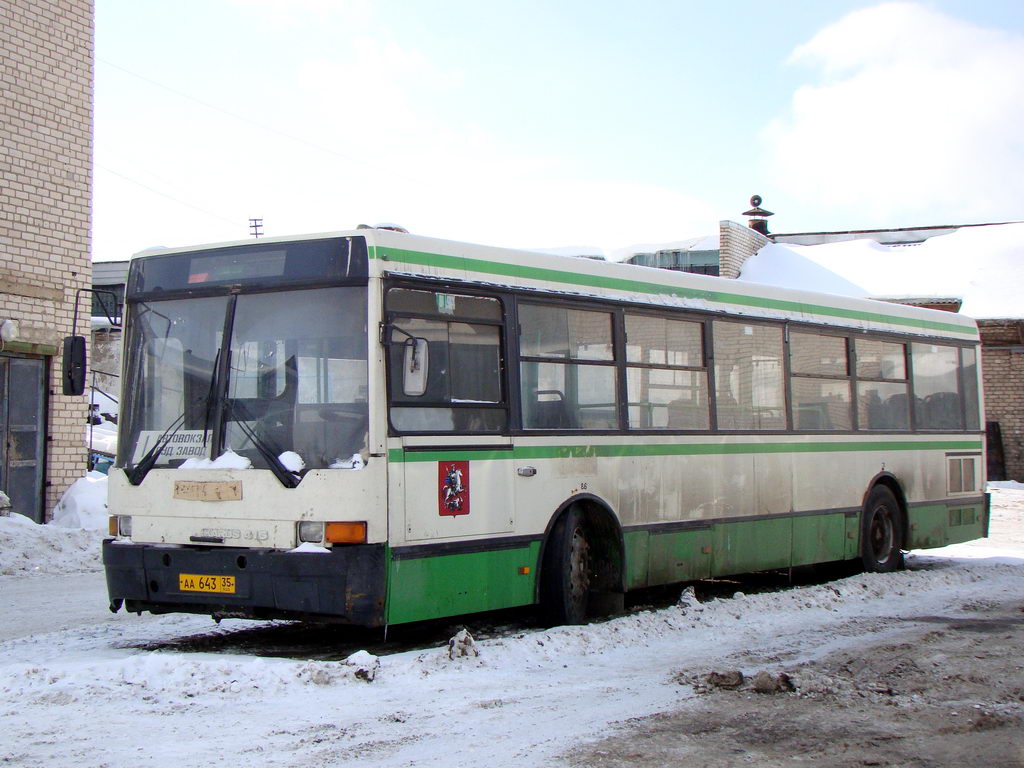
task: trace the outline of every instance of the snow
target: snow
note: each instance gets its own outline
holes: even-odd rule
[[[62,527],[58,525],[40,525],[19,514],[0,517],[0,578],[10,576],[32,576],[42,574],[64,574],[94,571],[100,567],[99,558],[101,536],[96,530]],[[0,618],[7,609],[0,599]],[[104,519],[103,528],[107,525]]]
[[[286,451],[278,456],[278,461],[289,471],[295,473],[301,472],[305,468],[306,464],[303,458],[297,453],[293,451]]]
[[[247,458],[239,455],[229,448],[216,459],[212,460],[205,458],[188,458],[177,468],[181,470],[212,470],[223,469],[246,470],[252,468],[252,462]]]
[[[962,298],[961,314],[980,319],[1024,318],[1024,304],[1020,300],[1019,287],[1024,281],[1024,261],[1020,255],[1024,234],[1024,223],[961,228],[949,234],[932,237],[917,245],[882,245],[868,238],[809,246],[775,244],[764,247],[744,264],[740,280],[783,287],[871,298],[919,297]]]
[[[107,475],[93,471],[75,481],[65,492],[54,509],[52,524],[58,527],[107,530],[108,513],[106,501],[107,495]]]
[[[146,650],[186,637],[241,633],[259,623],[229,620],[216,627],[205,616],[109,614],[96,549],[97,533],[34,524],[22,517],[0,518],[0,689],[0,763],[29,766],[100,765],[147,768],[166,765],[221,766],[227,761],[257,768],[286,765],[451,766],[488,764],[494,768],[551,765],[569,750],[630,726],[628,720],[678,708],[698,695],[678,678],[753,654],[796,664],[882,640],[916,617],[969,615],[971,605],[984,601],[1024,600],[1024,489],[999,484],[993,488],[993,539],[908,555],[909,570],[892,574],[863,574],[820,585],[699,602],[689,589],[673,607],[639,612],[587,626],[518,631],[491,639],[475,639],[454,629],[452,640],[436,647],[381,656],[363,650],[336,661],[259,658],[243,654]],[[92,561],[78,561],[89,573],[77,573],[69,563],[88,537]],[[764,667],[741,669],[750,676]]]
[[[331,551],[329,548],[313,543],[305,542],[290,550],[291,553],[308,553],[319,554],[326,553],[330,555]]]

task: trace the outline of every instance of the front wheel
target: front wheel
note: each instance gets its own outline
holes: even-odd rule
[[[571,509],[560,517],[553,528],[544,553],[541,589],[541,607],[546,623],[554,625],[583,623],[586,619],[588,598],[591,584],[591,559],[590,546],[582,514],[577,510]]]
[[[880,484],[871,490],[866,501],[862,519],[861,538],[861,559],[864,570],[871,572],[889,572],[902,569],[904,564],[902,548],[903,536],[903,523],[900,507],[892,491]]]

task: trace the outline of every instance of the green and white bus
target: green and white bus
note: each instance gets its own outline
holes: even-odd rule
[[[110,535],[103,552],[112,610],[203,613],[219,617],[294,618],[382,626],[537,603],[551,623],[578,623],[591,613],[614,611],[628,589],[847,559],[875,572],[901,568],[904,549],[943,546],[988,534],[976,324],[967,317],[915,307],[797,291],[656,269],[441,241],[383,229],[360,230],[149,252],[132,260],[127,288],[119,452],[109,478]]]

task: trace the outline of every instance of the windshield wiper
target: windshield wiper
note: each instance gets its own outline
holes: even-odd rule
[[[138,463],[126,472],[130,483],[136,486],[140,484],[155,464],[164,448],[168,445],[170,441],[184,425],[186,415],[184,411],[161,435]]]
[[[211,379],[206,398],[206,405],[204,417],[203,434],[203,447],[206,448],[211,419],[217,399],[217,386],[219,369],[219,365],[222,349],[218,348],[212,367]]]
[[[236,419],[234,422],[267,462],[269,468],[283,485],[288,488],[295,488],[299,483],[299,478],[284,466],[273,449],[266,440],[262,438],[242,419]],[[234,403],[228,398],[225,410],[230,415],[234,409]]]

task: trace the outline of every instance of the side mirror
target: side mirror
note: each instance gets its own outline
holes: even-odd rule
[[[68,336],[63,339],[62,394],[80,396],[85,393],[86,375],[86,339],[82,336]]]
[[[403,369],[403,393],[407,396],[417,397],[423,395],[426,390],[428,370],[428,343],[426,339],[420,338],[408,338],[404,344]]]

